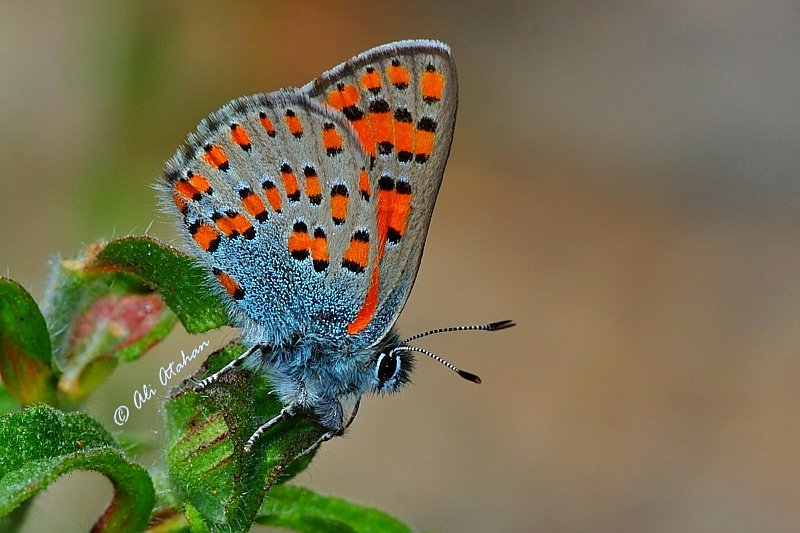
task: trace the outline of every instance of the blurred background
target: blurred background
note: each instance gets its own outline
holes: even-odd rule
[[[409,334],[432,327],[513,318],[519,327],[496,334],[455,334],[427,339],[423,345],[484,378],[480,387],[464,382],[431,361],[419,361],[412,386],[396,397],[368,399],[347,437],[326,444],[298,483],[387,511],[422,530],[446,532],[519,531],[795,531],[800,529],[800,35],[800,8],[796,2],[479,2],[215,3],[197,1],[168,3],[3,1],[0,13],[0,268],[42,299],[49,262],[56,254],[71,256],[96,239],[145,233],[169,240],[175,237],[165,217],[156,211],[151,182],[197,121],[233,97],[302,83],[370,46],[404,38],[436,38],[450,43],[459,68],[460,104],[454,143],[417,284],[399,324]],[[120,367],[90,402],[90,411],[121,438],[162,438],[164,427],[157,401],[150,402],[121,429],[113,424],[112,412],[164,364],[209,338],[217,346],[236,336],[233,330],[193,338],[178,330],[140,361]],[[110,499],[111,487],[100,475],[80,473],[61,480],[36,500],[29,531],[86,531]],[[138,459],[149,466],[161,459],[146,453]]]

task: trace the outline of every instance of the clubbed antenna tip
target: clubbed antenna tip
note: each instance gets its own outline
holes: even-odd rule
[[[486,331],[496,331],[512,327],[516,325],[514,321],[510,320],[505,320],[496,322],[486,324]]]
[[[466,380],[470,381],[474,383],[479,384],[482,382],[479,376],[462,370],[458,370],[457,372],[459,376],[460,376]]]

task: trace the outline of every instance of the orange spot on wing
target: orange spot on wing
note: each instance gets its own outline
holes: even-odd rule
[[[255,238],[255,230],[250,222],[243,214],[232,211],[228,211],[225,215],[218,213],[212,214],[212,219],[220,230],[229,238],[233,238],[241,235],[248,239]]]
[[[244,297],[244,292],[240,285],[228,274],[220,270],[215,268],[213,272],[215,276],[232,298],[239,300]]]
[[[358,103],[360,99],[360,94],[357,88],[353,85],[340,85],[327,95],[328,104],[335,109],[340,110]]]
[[[441,100],[443,94],[444,84],[444,78],[442,74],[434,70],[426,70],[423,74],[422,78],[420,82],[422,95],[425,102],[430,103]]]
[[[316,204],[318,205],[321,201],[321,191],[319,179],[316,173],[309,175],[307,172],[305,184],[306,188],[306,194],[312,204]]]
[[[188,181],[180,180],[175,182],[175,186],[176,192],[186,199],[193,200],[199,200],[202,194],[193,186]]]
[[[294,228],[288,240],[288,249],[294,259],[301,260],[307,258],[311,250],[312,241],[308,233],[305,223],[301,222],[294,223]]]
[[[391,242],[397,242],[404,235],[411,210],[411,201],[412,197],[409,183],[400,181],[397,185],[392,201],[392,210],[389,219],[389,227],[387,237]]]
[[[426,159],[429,157],[433,149],[435,138],[435,133],[433,132],[417,129],[416,134],[416,139],[415,152],[418,158],[421,156]]]
[[[212,252],[216,250],[219,244],[220,236],[218,232],[210,225],[205,223],[196,223],[189,228],[189,229],[195,242],[206,252]]]
[[[264,203],[259,196],[248,189],[245,189],[239,193],[242,198],[242,204],[250,215],[257,219],[259,222],[263,222],[267,217]]]
[[[376,155],[376,142],[373,136],[372,129],[369,123],[363,119],[355,120],[350,122],[356,132],[365,150],[373,157]]]
[[[406,88],[410,81],[409,71],[395,60],[387,69],[387,75],[391,83],[396,87],[400,89]]]
[[[222,149],[218,146],[209,144],[204,147],[205,152],[204,157],[205,161],[211,166],[219,170],[226,171],[229,167],[229,163],[227,157]]]
[[[292,110],[286,110],[285,120],[286,124],[289,130],[292,135],[298,138],[302,137],[303,133],[303,128],[302,124],[300,120]]]
[[[278,190],[273,182],[268,180],[264,182],[263,187],[268,201],[274,212],[280,213],[282,205],[282,198]]]
[[[264,129],[270,137],[274,137],[276,135],[273,124],[270,119],[265,113],[261,112],[259,115],[260,121]]]
[[[290,251],[292,252],[310,250],[312,242],[307,232],[294,232],[290,235],[288,246]]]
[[[414,149],[414,132],[413,123],[395,120],[394,124],[395,146],[397,152],[413,153]]]
[[[212,191],[210,184],[204,176],[190,172],[188,172],[187,175],[189,179],[189,183],[196,189],[200,192],[204,194],[210,194]]]
[[[338,196],[331,199],[331,206],[332,216],[335,221],[342,221],[346,220],[347,209],[348,201],[348,197]]]
[[[235,226],[232,220],[224,216],[222,216],[215,219],[214,222],[221,232],[226,235],[226,237],[230,238],[239,234],[236,231]]]
[[[314,237],[311,243],[311,254],[314,267],[316,271],[320,272],[327,268],[329,261],[329,256],[327,238],[323,229],[318,227],[314,232]]]
[[[390,147],[393,147],[393,121],[387,105],[386,106],[384,101],[384,106],[379,107],[379,111],[371,111],[369,115],[369,120],[371,125],[374,142],[379,146],[383,143],[388,143]]]
[[[235,143],[236,143],[245,150],[249,150],[251,146],[250,140],[248,135],[245,129],[238,124],[231,124],[231,137]]]
[[[359,189],[362,196],[365,200],[369,200],[371,195],[369,175],[363,167],[360,172],[359,183]]]
[[[292,201],[298,201],[300,197],[299,185],[296,176],[287,165],[281,169],[281,174],[287,196]]]
[[[379,239],[379,246],[378,261],[382,260],[387,240],[396,242],[404,235],[411,209],[411,188],[409,183],[402,180],[395,182],[387,176],[382,176],[379,182],[377,211],[376,215]]]
[[[373,68],[369,67],[366,72],[362,75],[360,79],[360,83],[363,88],[375,93],[379,91],[381,87],[381,78],[379,73]]]
[[[361,229],[355,233],[351,239],[348,247],[343,256],[342,263],[344,267],[354,272],[363,272],[368,264],[369,256],[369,235]]]
[[[343,142],[342,138],[336,129],[332,124],[325,124],[322,135],[323,145],[327,154],[331,156],[341,152],[342,150]]]
[[[247,237],[251,238],[248,234],[254,234],[254,229],[252,225],[249,221],[243,214],[239,213],[235,213],[235,215],[230,215],[230,218],[235,229],[238,233]]]
[[[389,225],[391,221],[394,208],[395,193],[394,188],[394,182],[391,178],[381,177],[378,187],[378,207],[376,217],[378,224],[378,262],[383,258],[383,253],[386,248],[386,239],[389,232]]]
[[[346,219],[349,200],[349,195],[347,189],[343,184],[333,186],[331,194],[331,213],[334,223],[338,225],[344,223]]]
[[[326,238],[324,234],[320,236],[316,236],[311,243],[311,247],[312,257],[316,259],[322,259],[326,260],[329,258],[327,242]]]

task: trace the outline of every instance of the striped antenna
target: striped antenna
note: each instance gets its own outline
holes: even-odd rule
[[[431,330],[417,334],[400,341],[401,345],[391,351],[413,351],[425,354],[456,373],[463,378],[477,384],[481,383],[480,377],[476,375],[460,369],[432,352],[416,347],[407,345],[407,343],[418,339],[424,337],[436,334],[457,331],[496,331],[512,327],[516,324],[510,320],[501,321],[477,325],[470,325],[441,328]]]
[[[430,330],[422,333],[416,334],[399,342],[402,344],[407,344],[407,343],[420,338],[436,334],[457,331],[497,331],[515,326],[515,323],[511,320],[504,320],[502,321],[494,322],[485,324],[475,325],[457,326]]]
[[[393,352],[398,351],[412,351],[422,353],[432,358],[438,362],[456,373],[463,378],[474,383],[478,384],[482,383],[480,377],[474,374],[462,370],[432,352],[417,347],[407,346],[400,346],[391,351]]]

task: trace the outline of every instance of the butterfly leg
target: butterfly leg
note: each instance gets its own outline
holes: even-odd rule
[[[295,415],[298,409],[295,405],[290,404],[282,409],[279,414],[274,417],[258,428],[248,440],[244,448],[245,453],[249,453],[261,435],[282,420],[287,419]],[[356,402],[349,419],[341,428],[327,431],[313,444],[293,458],[296,459],[305,455],[323,443],[335,437],[343,435],[353,422],[358,412],[360,405],[360,397]]]
[[[297,411],[297,405],[291,404],[284,407],[280,412],[280,413],[259,427],[251,436],[245,445],[244,449],[245,453],[249,453],[257,440],[259,439],[261,435],[282,420],[287,419],[295,415]]]
[[[258,350],[262,349],[262,345],[256,344],[235,359],[233,360],[224,367],[210,376],[196,383],[194,390],[199,392],[216,382],[223,374],[243,364],[245,360]]]
[[[348,421],[340,431],[339,435],[343,434],[345,430],[349,428],[359,411],[360,403],[361,398],[359,397],[355,404],[350,417]],[[335,434],[331,436],[336,436]],[[330,439],[325,439],[328,440]]]
[[[342,436],[350,426],[354,420],[358,412],[360,404],[360,397],[356,402],[350,417],[345,425],[338,429],[334,430],[330,430],[323,434],[317,441],[295,457],[295,460],[309,453],[314,449],[323,443],[335,437]]]

